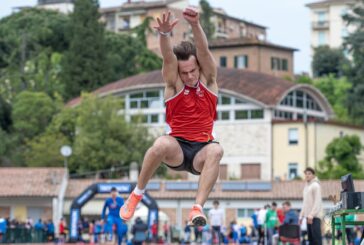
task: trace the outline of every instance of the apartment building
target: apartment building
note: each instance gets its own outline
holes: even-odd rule
[[[345,37],[347,37],[349,33],[355,30],[355,27],[352,25],[348,25],[343,21],[342,16],[348,13],[353,5],[359,1],[355,0],[324,0],[326,1],[321,1],[310,3],[306,5],[310,10],[311,34],[311,42],[310,40],[313,55],[313,49],[319,46],[326,45],[332,48],[341,48]]]

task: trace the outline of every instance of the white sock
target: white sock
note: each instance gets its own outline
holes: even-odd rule
[[[145,190],[146,189],[140,189],[136,186],[134,190],[134,192],[136,195],[140,195],[139,196],[144,194]]]
[[[196,206],[201,210],[203,210],[202,206],[199,204],[195,204],[192,206]]]

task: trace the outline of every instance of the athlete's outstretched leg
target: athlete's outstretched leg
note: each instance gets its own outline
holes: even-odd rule
[[[149,148],[144,157],[141,171],[138,180],[136,189],[132,192],[127,200],[120,210],[120,214],[121,218],[125,220],[129,220],[133,215],[136,207],[139,202],[142,198],[143,193],[146,186],[148,182],[162,162],[164,162],[171,166],[177,166],[181,164],[183,160],[183,154],[182,150],[177,141],[174,137],[170,136],[161,136],[154,142],[153,146]]]
[[[204,226],[206,223],[206,218],[203,212],[202,208],[206,201],[210,192],[215,184],[218,177],[219,171],[219,167],[220,161],[223,155],[223,149],[219,144],[215,143],[211,143],[206,146],[196,155],[193,163],[194,168],[201,173],[199,180],[199,185],[196,197],[196,204],[193,206],[189,216],[189,220],[195,225],[199,225]]]

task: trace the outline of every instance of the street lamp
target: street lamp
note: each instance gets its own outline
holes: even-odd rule
[[[67,161],[67,157],[71,156],[72,154],[72,148],[70,146],[66,145],[65,145],[61,147],[60,152],[61,154],[64,158],[64,166],[67,170],[68,166]]]

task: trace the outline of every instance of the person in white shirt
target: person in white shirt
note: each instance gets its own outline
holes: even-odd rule
[[[225,216],[224,211],[220,208],[219,207],[219,202],[218,200],[214,200],[213,203],[214,208],[210,209],[208,214],[210,223],[212,230],[212,234],[213,244],[215,240],[216,241],[217,241],[219,245],[222,241],[221,236],[221,228],[222,228],[224,224]]]
[[[269,205],[265,205],[263,209],[262,207],[258,212],[258,218],[257,216],[258,224],[258,244],[264,244],[264,225],[266,217],[267,210],[269,207]]]

